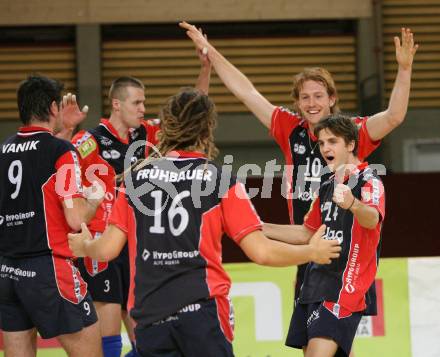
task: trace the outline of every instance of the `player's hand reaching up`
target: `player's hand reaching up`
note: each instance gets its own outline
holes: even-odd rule
[[[62,104],[63,120],[64,127],[68,129],[74,128],[82,122],[83,122],[87,115],[89,109],[86,104],[80,111],[76,98],[76,94],[69,93],[63,96]]]
[[[212,47],[208,41],[206,36],[198,29],[194,26],[184,21],[179,23],[180,27],[186,30],[186,33],[189,38],[193,41],[196,46],[197,50],[201,52],[201,54],[207,56],[209,59],[209,55],[210,49]]]
[[[310,239],[309,244],[313,251],[312,257],[312,261],[318,264],[331,264],[331,259],[335,259],[339,257],[341,249],[341,247],[337,240],[327,240],[321,237],[325,234],[326,226],[322,225],[314,234]]]
[[[399,67],[405,70],[411,69],[414,57],[415,54],[418,48],[418,44],[414,44],[414,38],[413,34],[409,28],[401,28],[401,42],[399,37],[395,36],[394,40],[396,55],[396,59],[398,63]]]
[[[204,51],[205,46],[201,49],[197,48],[196,51],[202,66],[204,67],[211,68],[212,66],[212,65],[207,54],[207,46],[205,50]],[[200,27],[198,30],[205,38],[207,41],[207,35],[203,33],[202,29]]]
[[[86,256],[85,249],[85,247],[87,243],[87,241],[91,241],[93,238],[85,223],[81,223],[81,232],[77,233],[69,233],[68,236],[68,241],[69,247],[71,250],[74,256],[78,257],[82,257]]]

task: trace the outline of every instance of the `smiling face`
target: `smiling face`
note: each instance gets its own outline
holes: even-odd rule
[[[337,136],[331,132],[328,128],[319,131],[318,137],[318,141],[320,149],[321,154],[326,162],[329,168],[333,172],[335,172],[343,167],[344,165],[353,164],[354,158],[353,151],[355,147],[355,142],[353,141],[346,143],[343,137]]]
[[[335,105],[335,100],[334,96],[329,96],[327,89],[322,83],[312,80],[305,81],[300,89],[298,98],[297,105],[302,117],[307,121],[312,128],[323,118],[331,114],[331,108]]]

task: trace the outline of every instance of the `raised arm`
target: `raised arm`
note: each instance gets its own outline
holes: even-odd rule
[[[75,129],[80,123],[84,121],[87,115],[89,107],[86,104],[80,111],[76,98],[74,94],[69,93],[63,96],[63,99],[61,105],[61,110],[63,118],[63,126],[59,132],[55,135],[59,138],[69,141],[72,139],[73,133]]]
[[[268,238],[273,239],[284,242],[290,244],[307,244],[314,233],[303,225],[282,225],[278,224],[264,223],[263,228],[263,232]]]
[[[401,28],[401,42],[397,36],[394,39],[396,55],[396,60],[398,64],[398,71],[387,109],[370,117],[366,123],[369,134],[373,141],[380,140],[401,124],[404,120],[407,110],[409,98],[413,59],[418,47],[414,42],[413,34],[409,28]]]
[[[325,225],[322,225],[311,238],[309,244],[299,245],[292,245],[268,239],[261,231],[254,231],[243,238],[240,243],[240,247],[251,260],[260,265],[275,266],[279,267],[283,266],[298,265],[313,261],[319,264],[327,264],[331,262],[331,259],[338,258],[341,248],[336,240],[326,240],[321,237],[325,231]]]
[[[226,86],[267,128],[270,128],[272,114],[275,108],[269,101],[258,92],[248,78],[241,72],[216,50],[196,27],[185,22],[181,22],[179,26],[186,30],[186,33],[193,42],[198,50],[207,55],[217,74]]]
[[[102,235],[97,239],[93,239],[92,236],[85,223],[82,223],[81,228],[82,229],[80,233],[72,234],[68,234],[69,244],[70,249],[76,257],[83,257],[87,256],[98,261],[109,261],[117,257],[127,241],[127,237],[126,233],[113,224],[109,224]]]
[[[200,61],[201,65],[200,71],[196,83],[196,88],[203,92],[204,94],[208,95],[209,91],[210,82],[212,65],[206,53],[202,53],[204,52],[196,47],[196,51]],[[198,30],[202,33],[201,29]],[[205,38],[207,38],[206,34],[205,33]]]

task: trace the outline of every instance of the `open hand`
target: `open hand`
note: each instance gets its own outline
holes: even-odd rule
[[[415,54],[419,46],[418,44],[414,44],[414,38],[413,34],[409,28],[401,28],[401,42],[398,36],[394,37],[395,50],[396,54],[396,59],[400,68],[407,70],[407,69],[411,69],[414,57]]]
[[[72,94],[73,93],[69,93],[63,96],[62,104],[63,122],[64,129],[71,130],[75,129],[75,127],[85,120],[89,109],[87,105],[86,105],[80,110],[76,99],[76,95]]]
[[[180,27],[186,30],[186,33],[189,38],[193,41],[196,47],[203,55],[208,56],[209,56],[209,51],[212,46],[209,43],[206,36],[198,29],[194,26],[184,21],[179,23]]]
[[[202,49],[197,48],[196,51],[198,56],[201,63],[201,66],[207,68],[211,69],[212,65],[209,59],[208,54],[208,49],[207,47],[203,47]],[[203,34],[203,32],[201,28],[198,29],[198,30],[205,38],[207,41],[207,35],[205,34]]]

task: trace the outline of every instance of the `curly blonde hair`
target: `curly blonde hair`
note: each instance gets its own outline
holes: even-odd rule
[[[340,111],[338,104],[339,100],[337,91],[335,83],[333,78],[330,72],[325,69],[321,67],[312,67],[310,68],[306,68],[301,72],[294,76],[293,81],[292,98],[293,96],[293,108],[295,112],[300,113],[300,110],[298,104],[300,91],[302,87],[306,81],[311,80],[319,83],[323,85],[326,89],[328,96],[334,96],[335,100],[334,105],[330,108],[330,112],[333,114],[339,113]]]

